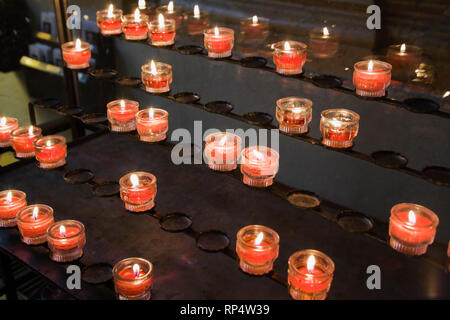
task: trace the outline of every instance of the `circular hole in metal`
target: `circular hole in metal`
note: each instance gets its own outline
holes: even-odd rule
[[[174,95],[174,98],[177,102],[186,104],[195,103],[199,101],[201,97],[197,94],[192,92],[181,92]]]
[[[313,84],[314,84],[319,87],[324,88],[336,88],[341,86],[343,81],[339,78],[335,76],[329,75],[320,75],[312,77]]]
[[[208,231],[202,232],[198,235],[196,240],[197,246],[201,249],[205,251],[212,252],[217,252],[225,249],[229,246],[230,242],[229,238],[224,232],[215,230]]]
[[[186,55],[197,54],[204,54],[206,51],[203,47],[195,45],[185,45],[177,48],[177,50],[181,53]]]
[[[51,283],[47,283],[40,291],[39,295],[41,300],[74,300],[75,298]]]
[[[120,186],[117,182],[113,181],[103,181],[101,182],[96,184],[93,188],[93,193],[95,196],[102,197],[110,197],[119,194],[120,190]]]
[[[338,223],[341,228],[349,232],[356,233],[362,233],[369,232],[373,227],[373,223],[372,219],[360,213],[352,211],[343,211],[338,215],[337,220]]]
[[[61,106],[61,101],[55,98],[47,98],[45,99],[40,99],[32,102],[32,103],[35,107],[44,108],[56,108],[60,106]]]
[[[72,105],[65,105],[60,107],[56,110],[61,114],[66,115],[78,115],[82,113],[83,113],[84,109],[80,106]]]
[[[142,83],[140,78],[134,77],[121,77],[116,80],[120,85],[121,85],[133,87],[137,87],[138,86]]]
[[[92,171],[88,169],[74,169],[76,170],[71,170],[65,173],[63,177],[66,182],[72,184],[80,184],[88,182],[94,178],[94,175]]]
[[[112,271],[113,267],[110,264],[106,263],[96,263],[83,268],[82,273],[82,280],[85,282],[92,284],[101,284],[107,282],[112,279]]]
[[[103,123],[107,121],[107,117],[105,114],[97,113],[90,113],[92,114],[87,114],[82,116],[81,119],[84,124],[96,124]]]
[[[96,70],[92,70],[88,71],[89,74],[95,78],[102,79],[108,79],[116,77],[119,73],[117,70],[111,69],[94,69]]]
[[[267,59],[260,57],[254,56],[256,57],[247,57],[240,60],[240,62],[242,65],[242,66],[250,68],[257,68],[264,67],[267,63]]]
[[[320,206],[320,200],[312,193],[304,191],[295,191],[288,194],[287,200],[293,205],[300,208],[315,208]]]
[[[428,179],[439,185],[448,186],[450,186],[450,169],[445,167],[435,166],[430,166],[423,169],[422,172]]]
[[[202,153],[202,149],[198,146],[194,144],[182,143],[178,145],[180,148],[178,155],[182,158],[187,160],[188,158],[189,160],[197,154],[201,154]]]
[[[204,107],[204,109],[210,112],[222,114],[225,114],[231,112],[233,109],[234,108],[232,104],[228,102],[224,101],[211,101],[213,102],[208,102]]]
[[[379,151],[372,153],[371,156],[378,165],[388,168],[401,168],[406,166],[408,162],[408,159],[404,156],[399,153],[392,151]]]
[[[405,108],[413,112],[420,113],[429,113],[437,110],[440,108],[439,104],[431,100],[423,98],[411,98],[403,101]]]
[[[169,232],[180,232],[185,230],[191,227],[192,223],[192,221],[190,217],[183,213],[170,213],[161,218],[159,221],[161,229],[162,229]]]
[[[261,125],[266,125],[271,123],[273,119],[273,117],[269,114],[262,112],[250,112],[243,115],[244,119],[250,124]]]

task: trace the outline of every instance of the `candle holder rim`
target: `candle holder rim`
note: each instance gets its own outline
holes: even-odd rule
[[[240,24],[243,25],[247,25],[247,24],[249,21],[251,25],[255,25],[253,23],[253,16],[249,17],[246,17],[241,19]],[[257,24],[261,24],[264,25],[269,23],[270,19],[263,17],[257,16],[258,21]]]
[[[187,19],[205,19],[209,18],[210,14],[208,11],[204,11],[202,10],[200,11],[200,15],[199,17],[195,17],[192,10],[192,13],[187,14]]]
[[[289,257],[288,262],[288,268],[291,269],[297,273],[304,276],[310,276],[316,278],[327,278],[333,275],[335,269],[335,265],[333,260],[329,256],[322,252],[318,250],[314,249],[307,249],[301,250],[295,252]],[[293,264],[294,260],[297,259],[303,255],[307,257],[312,255],[316,257],[319,257],[324,260],[328,264],[325,266],[321,265],[324,269],[324,273],[320,275],[312,275],[307,272],[301,272],[300,269],[302,267],[306,267],[306,263],[298,267]],[[317,260],[316,263],[317,266]]]
[[[210,141],[212,138],[220,135],[223,136],[227,136],[227,141],[225,142],[228,142],[228,137],[235,139],[236,144],[238,144],[242,143],[242,138],[237,135],[233,133],[224,131],[219,131],[221,132],[216,132],[212,133],[205,137],[204,141],[206,142],[204,143],[211,143],[214,141]],[[213,140],[216,141],[216,140],[217,139]]]
[[[410,229],[432,229],[437,227],[439,223],[439,218],[436,213],[426,207],[418,204],[410,203],[398,203],[391,208],[391,214],[390,218],[402,224],[405,228]],[[424,216],[430,219],[430,224],[423,226],[413,225],[408,222],[402,221],[399,217],[397,213],[410,210],[413,211],[415,215],[419,215]]]
[[[157,72],[163,72],[162,68],[167,68],[167,70],[164,70],[165,72],[170,73],[172,69],[172,66],[169,64],[163,62],[155,61],[153,59]],[[151,72],[151,62],[149,62],[141,66],[141,71],[145,73],[149,73],[153,75],[153,74]],[[157,69],[160,67],[162,69]],[[154,75],[154,76],[158,76],[156,75]]]
[[[208,37],[212,36],[215,36],[215,28],[217,28],[219,32],[219,36],[223,36],[227,35],[230,36],[234,36],[234,29],[228,27],[224,27],[216,26],[214,27],[205,29],[203,33],[205,34],[203,35]]]
[[[345,113],[350,114],[353,118],[354,119],[348,120],[343,120],[339,119],[339,121],[344,122],[348,124],[357,123],[360,119],[360,118],[359,114],[351,110],[343,108],[337,108],[335,109],[327,109],[322,111],[321,114],[321,118],[324,119],[329,120],[333,120],[333,118],[329,117],[327,114],[330,112],[334,112]]]
[[[311,38],[317,39],[315,38],[318,37],[321,39],[331,40],[335,40],[339,37],[338,36],[337,32],[332,32],[334,33],[329,32],[329,35],[325,36],[323,33],[323,28],[327,26],[325,26],[319,29],[319,28],[312,29],[309,34]],[[326,28],[329,30],[330,30],[330,28]]]
[[[299,41],[289,40],[284,40],[273,43],[271,46],[272,49],[278,52],[288,53],[294,51],[301,51],[305,52],[308,47],[305,43]],[[291,49],[287,50],[284,49],[284,45],[286,42],[290,44],[290,48]]]
[[[169,13],[170,12],[166,12],[166,13],[170,14],[181,13],[185,10],[183,10],[184,7],[177,5],[174,4],[173,7],[173,11]],[[156,7],[156,12],[161,13],[165,12],[164,11],[168,11],[168,4],[164,5],[163,5]]]
[[[115,105],[120,105],[120,102],[123,101],[124,101],[124,104],[130,104],[134,106],[135,107],[139,108],[139,102],[134,100],[128,99],[115,99],[117,100],[113,100],[108,103],[107,104],[107,109],[112,109],[110,108],[117,106]]]
[[[392,68],[391,64],[387,62],[379,60],[370,59],[370,60],[365,60],[356,62],[354,65],[354,70],[358,72],[368,72],[381,74],[383,73],[387,74],[391,72]],[[369,63],[369,61],[373,61],[373,65],[375,68],[375,65],[381,66],[384,68],[381,70],[374,71],[376,70],[369,71],[367,70],[367,66]]]
[[[251,160],[245,155],[247,154],[251,151],[255,149],[260,152],[259,150],[266,150],[266,151],[270,150],[270,158],[274,160],[274,162],[278,162],[279,158],[279,153],[275,150],[272,148],[264,146],[258,146],[260,145],[256,146],[251,146],[244,148],[241,152],[241,156],[244,161],[244,159]],[[267,155],[267,152],[261,152]]]
[[[33,141],[33,144],[36,149],[40,149],[53,148],[59,145],[63,145],[66,144],[66,138],[62,136],[56,135],[51,135],[47,136],[41,137]],[[47,141],[53,139],[57,140],[57,142],[49,146],[48,146],[45,144],[40,145],[41,142]]]
[[[122,260],[121,260],[115,264],[112,271],[113,273],[113,277],[122,281],[133,282],[131,281],[141,280],[149,277],[152,276],[153,270],[153,264],[148,260],[143,258],[135,257],[129,257],[131,258],[126,258]],[[134,262],[132,261],[137,261],[144,265],[148,265],[149,269],[144,275],[131,279],[124,278],[119,275],[120,269],[121,270],[130,262]],[[123,268],[119,269],[119,267]]]
[[[150,173],[141,171],[137,171],[135,172],[131,172],[121,177],[119,181],[120,186],[129,189],[137,191],[140,190],[144,190],[150,187],[151,186],[156,185],[157,181],[157,180],[156,176]],[[131,185],[126,184],[125,182],[128,178],[128,181],[133,173],[139,177],[145,176],[150,178],[151,180],[150,184],[144,186],[140,186],[134,187]]]
[[[236,235],[237,241],[241,245],[249,248],[261,250],[265,250],[269,248],[277,247],[279,244],[280,238],[277,232],[274,230],[268,227],[261,225],[249,225],[244,227],[243,227],[238,231]],[[268,234],[273,237],[274,241],[269,245],[264,246],[260,244],[260,245],[251,244],[244,241],[243,240],[243,236],[246,232],[250,232],[248,231],[254,231],[255,233],[262,232],[265,234]]]
[[[136,114],[136,118],[139,119],[140,122],[152,122],[158,120],[163,120],[168,118],[169,114],[167,110],[159,108],[149,107],[149,108],[143,109],[137,112]],[[152,119],[141,117],[144,113],[149,112],[150,109],[154,109],[154,113],[159,112],[163,113],[162,114],[162,117],[156,119]]]
[[[419,46],[415,45],[411,45],[404,43],[400,44],[393,44],[388,46],[388,54],[390,50],[395,50],[394,54],[395,53],[399,53],[397,51],[401,52],[400,51],[400,49],[403,44],[405,44],[405,52],[403,53],[415,53],[422,54],[423,52],[423,48]],[[412,52],[411,52],[407,49],[411,49]]]
[[[76,46],[76,40],[72,40],[74,41],[69,41],[62,44],[61,47],[63,51],[68,51],[75,48]],[[90,50],[90,44],[87,42],[80,39],[81,48],[77,49],[77,52],[86,51]]]
[[[107,16],[108,12],[108,8],[105,9],[97,10],[96,13],[97,16],[106,14]],[[121,15],[123,14],[123,10],[119,8],[113,8],[113,15]],[[113,16],[112,18],[114,18]]]
[[[305,110],[303,111],[306,111],[312,108],[313,103],[310,99],[301,97],[293,96],[288,96],[290,97],[285,97],[277,100],[276,102],[276,106],[282,110],[284,111],[295,108],[300,108]],[[294,100],[303,103],[307,104],[303,106],[290,106],[282,105],[286,102],[290,100]]]
[[[173,19],[168,18],[164,17],[164,30],[168,27],[173,27],[175,30],[176,23],[177,22]],[[152,20],[148,22],[150,28],[154,28],[157,27],[159,31],[159,21],[158,16],[157,18]]]
[[[13,117],[3,116],[1,117],[0,118],[0,119],[5,118],[6,120],[6,122],[4,126],[3,127],[3,128],[7,126],[13,126],[17,124],[18,124],[18,119]]]
[[[123,22],[131,22],[140,23],[140,22],[147,23],[149,20],[149,15],[140,12],[139,16],[140,20],[139,22],[136,21],[135,20],[135,14],[133,13],[126,14],[121,16],[122,23]]]
[[[32,208],[36,207],[41,208],[47,210],[45,220],[53,218],[54,214],[54,212],[53,208],[47,205],[43,204],[31,204],[33,205],[28,205],[24,207],[19,210],[16,216],[16,219],[22,223],[22,224],[33,223],[32,221],[27,221],[23,220],[23,219],[26,214],[32,216],[32,213],[26,211],[30,211]]]
[[[28,131],[30,127],[31,126],[25,126],[19,127],[15,129],[10,132],[10,136],[14,138],[15,139],[25,139],[31,137],[36,137],[41,135],[42,133],[42,129],[38,127],[31,125],[33,128],[33,135],[29,135],[26,137],[17,136],[18,132],[25,133],[30,132]]]
[[[71,239],[76,238],[85,233],[85,229],[84,225],[80,222],[76,220],[72,220],[68,219],[70,220],[62,220],[54,223],[48,228],[47,233],[48,237],[55,240],[66,239]],[[73,226],[74,225],[78,227],[79,228],[78,232],[73,235],[69,236],[62,237],[56,236],[52,233],[53,230],[60,227],[60,226],[64,224]]]
[[[0,199],[5,198],[10,191],[12,193],[12,197],[13,196],[20,199],[16,201],[22,201],[26,199],[26,193],[20,190],[12,189],[8,190],[6,190],[0,191]],[[10,205],[12,202],[9,204],[4,204],[0,203],[0,207]]]

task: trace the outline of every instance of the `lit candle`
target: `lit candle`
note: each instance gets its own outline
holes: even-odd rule
[[[134,212],[140,212],[149,210],[154,207],[154,201],[157,191],[157,180],[154,175],[146,172],[132,172],[122,177],[119,182],[120,186],[120,195],[122,200],[124,201],[125,209]]]
[[[41,244],[47,242],[47,229],[54,223],[53,210],[52,208],[46,205],[41,204],[37,204],[24,207],[18,212],[17,217],[17,225],[21,234],[21,238],[24,243],[29,244]]]
[[[67,42],[62,45],[62,55],[68,69],[81,69],[89,67],[89,60],[91,57],[91,52],[89,43],[81,41],[79,38],[74,41]]]
[[[54,223],[47,229],[48,245],[50,251],[50,256],[51,260],[59,262],[67,262],[75,260],[79,258],[83,255],[83,249],[86,242],[85,228],[83,224],[74,220],[65,220]]]
[[[122,20],[122,10],[114,8],[112,4],[110,4],[107,9],[97,11],[96,15],[97,19],[97,24],[100,30],[103,35],[111,35],[122,34],[121,18]]]
[[[150,142],[157,142],[166,139],[166,134],[168,130],[168,113],[166,110],[155,108],[149,108],[144,110],[139,111],[136,115],[136,120],[137,130],[139,134],[141,141]]]
[[[421,255],[426,253],[428,245],[430,245],[434,240],[436,229],[439,223],[439,219],[435,213],[427,208],[413,203],[402,203],[392,206],[389,226],[390,244],[393,249],[408,255]]]
[[[308,125],[311,121],[312,117],[312,106],[313,104],[311,100],[305,98],[295,97],[288,97],[277,100],[276,113],[276,117],[279,124],[279,130],[288,133],[295,134],[304,133],[308,132]]]
[[[155,46],[168,46],[174,44],[174,39],[176,34],[175,21],[171,19],[167,19],[161,14],[159,14],[157,19],[150,22],[149,27],[149,33],[151,40],[151,44]]]
[[[115,289],[119,300],[149,300],[151,297],[151,288],[153,277],[153,265],[147,260],[140,258],[129,258],[122,260],[115,265],[113,269],[113,273]]]
[[[40,168],[47,169],[51,169],[55,168],[60,167],[66,164],[66,158],[67,152],[66,139],[61,136],[52,135],[41,138],[34,141],[35,153],[36,158],[39,163]]]
[[[213,58],[223,58],[228,57],[232,55],[232,49],[234,45],[234,33],[233,29],[222,27],[217,27],[208,29],[204,31],[204,45],[208,52],[208,57]]]
[[[142,81],[145,85],[146,91],[153,93],[161,93],[170,91],[170,85],[172,81],[172,69],[171,65],[160,62],[154,62],[152,59],[151,62],[143,65],[141,69],[142,71],[141,73]]]
[[[42,130],[40,128],[32,126],[27,127],[20,127],[10,132],[10,139],[11,145],[15,151],[16,157],[19,158],[25,158],[34,157],[35,155],[34,145],[34,141],[41,137]]]
[[[122,18],[122,25],[123,33],[125,34],[125,38],[129,40],[142,40],[147,39],[148,24],[149,18],[146,14],[141,14],[138,7],[133,14],[124,15]]]
[[[236,252],[239,258],[239,265],[243,272],[255,275],[262,275],[270,272],[273,268],[273,264],[278,256],[279,246],[279,235],[273,230],[264,226],[258,225],[250,225],[239,230],[237,234],[236,248]]]
[[[9,227],[16,226],[17,222],[16,218],[17,214],[21,209],[27,205],[26,199],[26,195],[24,192],[16,190],[6,190],[0,192],[0,227]]]
[[[253,146],[244,149],[241,154],[241,172],[243,175],[243,183],[255,187],[267,187],[273,184],[274,178],[278,170],[279,162],[279,154],[274,150],[270,148],[262,146]]]
[[[157,12],[164,15],[167,19],[173,20],[176,24],[176,26],[180,26],[183,21],[184,17],[182,12],[182,8],[178,6],[174,6],[174,5],[173,1],[170,1],[167,5],[161,6],[157,8]]]
[[[423,51],[420,47],[411,45],[407,45],[404,43],[400,45],[392,45],[388,47],[387,56],[387,60],[392,66],[392,77],[399,79],[406,79],[413,73],[420,63]]]
[[[194,5],[193,15],[188,17],[187,22],[187,30],[189,35],[195,35],[202,34],[209,24],[209,16],[208,14],[204,12],[200,12],[200,9],[198,5]]]
[[[301,251],[298,251],[291,255],[288,261],[288,287],[291,297],[296,300],[325,300],[331,285],[335,268],[334,263],[328,256],[317,250],[305,250]]]
[[[205,139],[205,150],[204,152],[210,169],[218,171],[229,171],[233,170],[237,168],[237,160],[241,152],[241,138],[235,134],[224,132],[218,132],[208,135]]]
[[[0,120],[0,147],[7,147],[11,145],[10,142],[10,132],[18,128],[18,121],[16,118],[8,117],[1,117]]]
[[[132,131],[136,129],[135,116],[139,109],[139,103],[136,101],[125,99],[120,99],[112,101],[107,104],[107,117],[110,123],[111,127],[111,131],[118,132],[128,132]]]
[[[339,148],[347,148],[353,146],[353,140],[357,135],[359,128],[359,115],[351,110],[343,109],[328,109],[321,112],[320,129],[322,136],[322,143],[328,147]]]
[[[310,40],[309,44],[310,50],[313,55],[318,58],[327,58],[331,57],[335,55],[338,49],[338,42],[335,33],[331,33],[327,27],[323,27],[323,29],[319,30],[314,30],[310,32]]]
[[[291,75],[300,74],[303,72],[302,68],[306,61],[306,57],[307,45],[301,42],[291,41],[281,41],[276,43],[272,46],[274,50],[273,55],[273,60],[276,67],[276,72],[282,74]]]
[[[259,41],[257,42],[264,41],[268,37],[269,31],[269,20],[264,18],[259,17],[255,15],[252,17],[243,19],[240,23],[241,27],[241,32],[246,40]]]
[[[385,96],[385,90],[389,87],[391,80],[391,72],[392,66],[388,63],[382,61],[374,60],[368,60],[358,62],[354,65],[353,82],[356,88],[356,94],[361,96],[372,97],[380,97]]]

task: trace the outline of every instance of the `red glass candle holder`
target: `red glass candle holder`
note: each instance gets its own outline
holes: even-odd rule
[[[232,49],[234,45],[234,33],[233,29],[222,27],[214,27],[204,31],[204,45],[208,52],[208,57],[213,58],[223,58],[228,57],[232,55]]]
[[[288,287],[291,297],[295,300],[322,300],[326,299],[328,293],[332,283],[335,266],[333,261],[326,255],[320,251],[308,249],[310,250],[298,251],[291,255],[288,261]]]
[[[100,29],[102,35],[116,35],[122,33],[122,17],[123,11],[120,9],[114,9],[111,4],[108,9],[100,10],[96,12],[97,24]]]
[[[310,51],[314,57],[321,58],[329,58],[335,55],[338,50],[339,44],[337,37],[335,33],[331,34],[328,29],[329,28],[324,27],[323,29],[319,30],[312,30],[309,35],[309,47]]]
[[[288,97],[277,100],[276,113],[276,118],[279,123],[279,130],[288,133],[293,134],[297,134],[304,133],[308,132],[308,125],[311,121],[312,117],[312,101],[308,99],[304,98],[296,97]]]
[[[244,149],[241,154],[241,172],[243,175],[243,183],[255,187],[267,187],[273,184],[274,178],[278,170],[279,162],[279,154],[274,150],[270,148],[262,146],[253,146]]]
[[[142,66],[141,70],[142,70],[141,74],[142,80],[145,86],[147,92],[156,93],[161,93],[170,91],[170,85],[172,81],[172,69],[171,65],[160,62],[152,62],[146,64]]]
[[[83,224],[74,220],[64,220],[55,223],[48,228],[47,233],[47,240],[50,251],[50,259],[57,262],[66,262],[73,261],[79,258],[83,255],[83,249],[86,242],[85,228]]]
[[[328,147],[337,148],[350,148],[353,144],[353,140],[357,135],[359,128],[359,115],[351,110],[343,109],[328,109],[321,112],[320,129],[322,136],[322,143]]]
[[[120,194],[121,198],[124,202],[125,209],[134,212],[140,212],[149,210],[154,207],[154,201],[157,191],[157,180],[154,175],[146,172],[132,172],[122,177],[119,182],[120,186]]]
[[[392,66],[388,63],[382,61],[374,60],[369,60],[367,61],[362,61],[358,62],[354,65],[353,82],[356,88],[356,94],[361,96],[370,97],[380,97],[385,96],[386,90],[389,86],[391,81],[391,72]]]
[[[273,264],[278,256],[279,246],[279,235],[273,230],[264,226],[258,225],[250,225],[239,230],[237,234],[236,251],[239,258],[239,265],[242,271],[254,275],[262,275],[270,272],[273,268]]]
[[[200,12],[198,5],[195,5],[193,15],[189,16],[186,21],[186,25],[187,31],[189,35],[196,35],[203,34],[204,30],[208,28],[209,24],[209,14],[205,12]]]
[[[139,9],[136,9],[135,13],[122,16],[122,29],[126,39],[131,40],[143,40],[147,39],[148,35],[148,26],[149,18],[147,15],[139,13]]]
[[[10,132],[10,139],[11,145],[15,151],[16,158],[27,158],[34,157],[35,155],[34,145],[34,141],[40,138],[42,131],[39,127],[30,126],[28,127],[20,127]]]
[[[54,223],[53,210],[52,208],[46,205],[41,204],[37,204],[24,207],[18,212],[17,217],[17,225],[19,230],[21,234],[21,239],[23,243],[30,244],[41,244],[47,242],[47,229]]]
[[[174,21],[177,27],[181,25],[183,23],[184,17],[183,8],[180,6],[175,6],[171,0],[167,5],[159,6],[156,10],[157,14],[161,14],[166,18]]]
[[[300,74],[303,72],[302,68],[306,61],[307,49],[307,45],[301,42],[291,41],[281,41],[273,44],[273,60],[276,67],[276,71],[277,73],[289,75]]]
[[[402,253],[409,255],[421,255],[426,253],[428,245],[430,245],[434,240],[436,229],[439,223],[439,219],[435,213],[427,208],[414,203],[401,203],[392,207],[389,226],[390,244],[393,249]]]
[[[34,141],[35,153],[36,158],[39,163],[39,167],[45,169],[51,169],[55,168],[60,167],[66,164],[67,148],[66,143],[66,139],[61,136],[52,135],[54,136],[46,136]]]
[[[245,40],[249,41],[262,42],[268,38],[269,32],[269,20],[261,17],[254,16],[252,17],[246,18],[240,21],[240,27],[241,33],[245,39]]]
[[[118,132],[128,132],[132,131],[136,129],[135,116],[139,109],[139,103],[136,101],[125,99],[120,99],[112,101],[107,104],[107,117],[110,123],[111,127],[111,131]]]
[[[0,147],[7,147],[11,145],[10,140],[10,132],[18,128],[18,121],[16,118],[8,117],[1,117],[0,120]]]
[[[62,46],[62,55],[68,69],[81,69],[89,67],[89,60],[91,57],[91,52],[89,43],[77,39],[76,41],[65,42]]]
[[[174,44],[174,40],[176,33],[176,26],[175,21],[171,19],[166,19],[161,13],[157,19],[150,22],[148,26],[148,30],[152,45],[157,46],[168,46]]]
[[[113,272],[115,291],[119,300],[149,300],[151,297],[151,289],[153,277],[153,266],[150,261],[140,258],[127,258],[114,265]]]
[[[17,190],[6,190],[0,192],[0,227],[11,227],[16,226],[17,222],[16,218],[17,214],[21,209],[27,205],[26,196],[24,192]]]
[[[136,115],[136,124],[139,135],[141,141],[150,142],[157,142],[166,139],[166,134],[168,130],[168,113],[166,110],[155,108],[150,108],[143,110],[139,111]]]
[[[205,157],[207,160],[209,168],[213,170],[220,171],[229,171],[233,170],[237,168],[237,160],[241,152],[241,138],[235,134],[224,132],[217,132],[207,136],[205,139]]]
[[[423,52],[422,48],[412,45],[401,44],[399,45],[392,45],[388,47],[386,59],[392,66],[392,77],[396,79],[404,80],[408,79],[410,75],[414,74],[415,70],[416,70],[420,63]]]

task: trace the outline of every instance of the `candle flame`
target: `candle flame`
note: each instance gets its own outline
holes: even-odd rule
[[[137,175],[136,174],[132,174],[130,177],[130,180],[132,184],[132,187],[138,187],[140,183],[139,184],[139,179]]]
[[[442,97],[445,98],[449,96],[450,96],[450,91],[446,91],[443,95]]]
[[[408,216],[409,223],[412,225],[415,225],[416,223],[416,217],[414,211],[410,210]]]
[[[49,140],[46,141],[46,146],[50,147],[51,145],[52,147],[52,142]]]
[[[141,20],[140,16],[140,12],[139,8],[136,8],[135,12],[134,13],[134,18],[135,22],[140,22]]]
[[[215,36],[219,36],[219,30],[217,26],[214,28],[214,32]]]
[[[312,255],[310,255],[307,261],[307,270],[310,272],[312,272],[314,269],[316,262],[315,257]]]
[[[284,44],[284,50],[291,50],[291,49],[290,45],[288,41],[285,41]]]
[[[323,36],[329,36],[329,31],[327,27],[324,27],[323,30]]]
[[[123,111],[125,108],[125,102],[122,98],[122,100],[120,100],[120,106]]]
[[[78,37],[75,42],[75,48],[76,50],[80,50],[81,48],[81,41]]]
[[[37,219],[38,215],[38,212],[39,210],[37,206],[36,205],[33,209],[32,216],[33,219]]]
[[[138,264],[134,264],[133,267],[133,272],[136,278],[137,277],[138,277],[140,272],[140,268]]]
[[[138,3],[138,8],[141,9],[141,10],[146,8],[146,1],[144,0],[139,0]]]
[[[403,53],[405,53],[406,49],[406,45],[407,44],[403,43],[400,48],[400,52]]]
[[[260,152],[254,149],[252,153],[253,153],[254,157],[255,156],[258,161],[262,161],[264,158],[263,154]]]
[[[252,18],[252,23],[254,24],[258,24],[258,18],[255,14]]]
[[[7,194],[6,199],[7,202],[12,202],[12,193],[10,190]]]
[[[218,144],[221,145],[225,145],[225,144],[227,140],[227,136],[225,135],[224,134],[220,140],[219,140]]]
[[[194,18],[200,18],[200,10],[198,5],[195,5],[194,8]]]
[[[114,16],[114,12],[113,14],[114,9],[113,4],[110,4],[108,8],[107,17],[109,18],[113,18]]]
[[[160,13],[158,16],[158,24],[160,29],[164,29],[165,27],[165,20],[164,16]]]
[[[152,120],[153,120],[154,116],[154,109],[152,108],[150,108],[149,113],[149,119]]]
[[[33,134],[34,129],[33,126],[30,126],[28,130],[28,134],[30,135],[34,135]]]
[[[330,119],[330,124],[335,128],[340,128],[342,126],[341,121],[340,121],[336,119],[332,119],[331,121]]]
[[[157,69],[154,61],[152,59],[150,64],[151,74],[155,76],[157,75]]]
[[[66,227],[65,229],[64,225],[61,225],[59,228],[59,232],[62,237],[66,237]]]
[[[173,1],[170,1],[168,5],[168,13],[173,13],[174,11],[174,6]]]
[[[371,72],[373,71],[373,62],[371,59],[368,64],[368,71]]]
[[[263,239],[264,235],[262,232],[260,232],[257,237],[256,237],[254,242],[256,246],[257,245],[260,245]]]
[[[2,125],[2,126],[6,124],[7,120],[6,117],[2,117],[0,120],[0,125]]]

